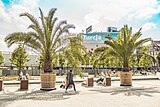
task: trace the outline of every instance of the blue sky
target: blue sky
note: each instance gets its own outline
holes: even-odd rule
[[[93,26],[93,31],[106,31],[108,26],[113,26],[118,28],[119,29],[124,26],[123,25],[127,24],[131,27],[133,28],[133,32],[135,32],[140,28],[142,27],[142,34],[143,32],[142,38],[144,38],[148,37],[153,39],[154,40],[160,40],[160,0],[0,0],[0,44],[1,42],[0,50],[8,50],[5,43],[4,42],[4,38],[5,38],[7,34],[14,32],[20,31],[24,32],[28,31],[27,26],[31,23],[25,18],[19,17],[19,14],[23,12],[28,12],[38,17],[39,15],[38,7],[42,7],[40,8],[47,14],[48,10],[51,8],[56,8],[58,9],[56,15],[56,17],[57,15],[59,20],[67,20],[69,24],[70,23],[75,25],[76,29],[71,31],[74,32],[78,33],[80,32],[86,28],[91,25]]]

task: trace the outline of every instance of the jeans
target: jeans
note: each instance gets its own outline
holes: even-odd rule
[[[71,85],[73,85],[74,89],[74,91],[76,91],[74,81],[73,80],[69,80],[69,84],[67,85],[66,90],[67,92],[68,87]]]

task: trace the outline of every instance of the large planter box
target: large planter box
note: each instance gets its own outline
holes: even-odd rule
[[[42,73],[40,74],[41,78],[41,90],[47,90],[45,91],[54,90],[57,88],[55,88],[56,78],[56,74],[54,73]]]
[[[3,84],[3,80],[0,80],[0,91],[2,91]]]
[[[28,80],[21,80],[20,83],[20,90],[28,90]]]
[[[132,72],[120,72],[120,86],[132,86]]]
[[[112,78],[109,77],[105,78],[105,83],[104,81],[105,86],[111,86],[111,79]]]
[[[94,83],[93,78],[87,78],[87,86],[93,87],[94,85]]]
[[[121,71],[118,71],[117,73],[119,78],[120,76]]]

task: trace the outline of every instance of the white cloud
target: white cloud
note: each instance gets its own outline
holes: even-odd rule
[[[87,23],[91,23],[95,24],[93,23],[97,24],[99,22],[100,18],[101,18],[111,21],[119,21],[120,19],[121,18],[127,14],[127,10],[116,4],[114,6],[113,2],[112,4],[106,4],[108,5],[102,4],[96,4],[91,7],[91,12],[84,17]]]
[[[2,46],[0,46],[1,51],[2,50],[4,49],[9,50],[4,42],[4,39],[7,34],[14,32],[22,31],[23,32],[27,31],[27,28],[30,23],[29,19],[28,19],[25,17],[19,17],[20,12],[21,13],[28,12],[34,15],[36,15],[38,12],[38,1],[40,0],[22,0],[18,3],[20,4],[11,4],[9,8],[5,8],[5,7],[2,2],[1,0],[0,3],[0,24],[1,22],[0,28],[1,30],[0,35],[1,37],[0,42]],[[11,50],[13,50],[12,47]],[[6,48],[3,48],[4,47]]]
[[[160,12],[160,6],[158,6],[157,1],[158,0],[86,0],[74,1],[75,5],[79,4],[78,5],[75,10],[71,7],[66,7],[68,6],[67,2],[64,7],[57,5],[55,6],[50,4],[50,7],[46,3],[45,1],[35,0],[20,0],[20,2],[16,4],[12,4],[11,7],[6,10],[1,0],[0,1],[0,28],[1,30],[0,35],[6,35],[12,32],[21,31],[27,31],[27,28],[30,23],[30,22],[27,18],[23,17],[19,17],[19,14],[23,12],[28,12],[32,14],[38,18],[39,14],[38,7],[39,7],[38,2],[44,3],[43,10],[45,10],[45,15],[48,11],[48,10],[51,6],[59,8],[56,14],[60,20],[63,19],[67,19],[67,21],[76,25],[76,32],[80,32],[85,28],[91,25],[93,25],[93,31],[106,31],[108,25],[109,26],[114,26],[119,28],[123,27],[123,25],[127,24],[132,27],[135,28],[134,32],[142,26],[143,26],[143,32],[147,33],[147,37],[148,35],[149,37],[153,30],[148,30],[157,26],[153,23],[146,23],[147,20],[157,13]],[[79,11],[77,13],[77,10],[81,10]],[[64,5],[66,1],[64,1]]]
[[[11,8],[4,9],[6,8],[4,7],[2,1],[0,1],[0,23],[4,25],[3,26],[1,25],[0,27],[3,32],[3,34],[7,34],[12,32],[21,31],[26,31],[28,24],[29,26],[29,21],[28,19],[23,17],[19,17],[20,12],[21,13],[28,12],[34,15],[35,15],[37,11],[38,13],[38,1],[40,0],[22,0],[18,3],[20,4],[13,4],[9,7]]]
[[[142,27],[142,32],[145,32],[153,29],[157,27],[156,26],[154,23],[145,23]]]
[[[35,9],[35,7],[38,7],[38,1],[40,0],[22,0],[21,2],[22,6],[27,7],[29,7],[31,9]]]
[[[132,34],[134,34],[140,29],[133,28],[132,26]]]
[[[106,23],[111,21],[115,23],[123,23],[125,21],[132,22],[134,20],[141,20],[145,18],[150,18],[152,15],[157,13],[160,12],[160,7],[157,6],[157,0],[123,0],[106,0],[105,3],[97,3],[90,6],[90,12],[87,14],[86,14],[84,18],[86,23],[89,25],[90,24],[95,25],[100,23],[101,19],[107,20],[106,21]]]
[[[4,7],[3,3],[2,2],[1,0],[0,3],[0,11],[1,13]]]
[[[139,11],[137,16],[136,17],[141,19],[142,18],[150,18],[151,16],[160,12],[160,7],[156,8],[151,7],[148,7],[144,8],[140,10]]]

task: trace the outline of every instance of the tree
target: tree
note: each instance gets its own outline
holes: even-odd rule
[[[92,57],[91,59],[92,56],[88,54],[90,53],[85,53],[87,54],[84,54],[84,57],[83,55],[85,62],[82,64],[87,66],[90,65]]]
[[[140,58],[140,62],[139,65],[143,67],[147,67],[151,66],[152,62],[151,57],[144,55]]]
[[[67,64],[68,65],[72,67],[73,67],[74,71],[76,71],[75,74],[80,74],[78,75],[82,76],[81,70],[80,65],[81,67],[81,64],[85,62],[82,52],[86,53],[86,48],[82,43],[83,40],[80,35],[72,34],[71,35],[72,38],[70,38],[69,43],[69,45],[67,47],[68,49],[64,51],[64,57]]]
[[[56,54],[66,49],[67,46],[66,43],[70,38],[68,34],[69,34],[69,29],[71,28],[75,28],[74,25],[70,24],[67,24],[67,21],[60,21],[57,25],[57,22],[58,18],[54,16],[57,9],[53,8],[50,10],[47,16],[44,16],[42,11],[39,7],[40,15],[40,19],[41,23],[32,15],[28,13],[24,13],[20,14],[20,16],[24,16],[28,18],[32,23],[28,28],[30,28],[33,30],[31,31],[26,33],[22,32],[17,32],[7,35],[7,38],[6,36],[5,41],[9,47],[13,44],[16,43],[24,43],[24,45],[25,45],[32,48],[33,49],[39,54],[43,57],[43,62],[44,72],[52,72],[52,62],[54,58],[53,56],[55,56],[52,54]]]
[[[23,45],[21,44],[17,46],[19,47],[15,49],[11,55],[11,58],[9,59],[11,62],[11,64],[16,65],[18,68],[19,66],[19,73],[24,65],[25,67],[26,65],[27,64],[24,64],[30,60],[29,56],[26,51],[23,47]]]
[[[128,28],[128,27],[126,24],[120,31],[119,36],[118,34],[118,38],[114,38],[110,36],[107,36],[105,37],[109,39],[105,41],[106,46],[107,45],[110,46],[111,50],[112,48],[112,52],[113,54],[112,55],[121,61],[122,61],[122,63],[123,71],[124,71],[128,72],[129,70],[129,61],[131,57],[134,53],[135,49],[140,46],[144,43],[150,41],[150,38],[149,38],[138,40],[142,34],[141,33],[141,28],[139,31],[132,35],[132,28]]]
[[[65,62],[65,58],[63,54],[59,54],[58,57],[58,66],[62,68],[64,67]]]
[[[111,55],[113,56],[120,61],[121,61],[123,70],[123,72],[120,72],[120,82],[121,82],[120,86],[131,86],[132,84],[132,74],[130,71],[129,73],[131,65],[128,65],[131,63],[129,63],[132,58],[133,57],[135,53],[134,53],[136,49],[137,48],[143,44],[144,43],[150,41],[150,38],[149,38],[138,40],[142,34],[141,33],[141,28],[139,31],[132,35],[132,28],[128,28],[128,26],[126,25],[122,28],[121,29],[119,33],[118,38],[114,38],[110,36],[107,36],[105,37],[109,39],[105,41],[105,44],[109,46],[111,48],[111,52],[109,53],[113,53]]]
[[[97,65],[95,66],[100,65],[105,66],[105,65],[110,68],[118,67],[122,65],[121,64],[119,60],[117,58],[113,57],[111,48],[104,46],[96,48],[94,52],[94,56],[93,65]]]
[[[138,66],[138,62],[137,55],[135,55],[135,54],[131,56],[129,60],[129,64],[133,69],[134,72],[134,67],[137,66]]]
[[[92,64],[94,68],[99,68],[97,67],[103,66],[104,67],[106,60],[106,56],[104,54],[106,49],[107,51],[108,47],[101,46],[103,47],[99,47],[94,50],[92,57]]]
[[[152,67],[153,64],[155,67],[155,64],[157,61],[155,57],[148,53],[151,53],[149,52],[150,48],[151,45],[147,45],[149,46],[144,46],[140,49],[138,53],[139,55],[140,57],[141,55],[139,65],[146,68],[151,67]],[[147,68],[147,70],[148,70],[148,69]]]
[[[0,53],[0,65],[4,62],[4,58],[1,52]]]

